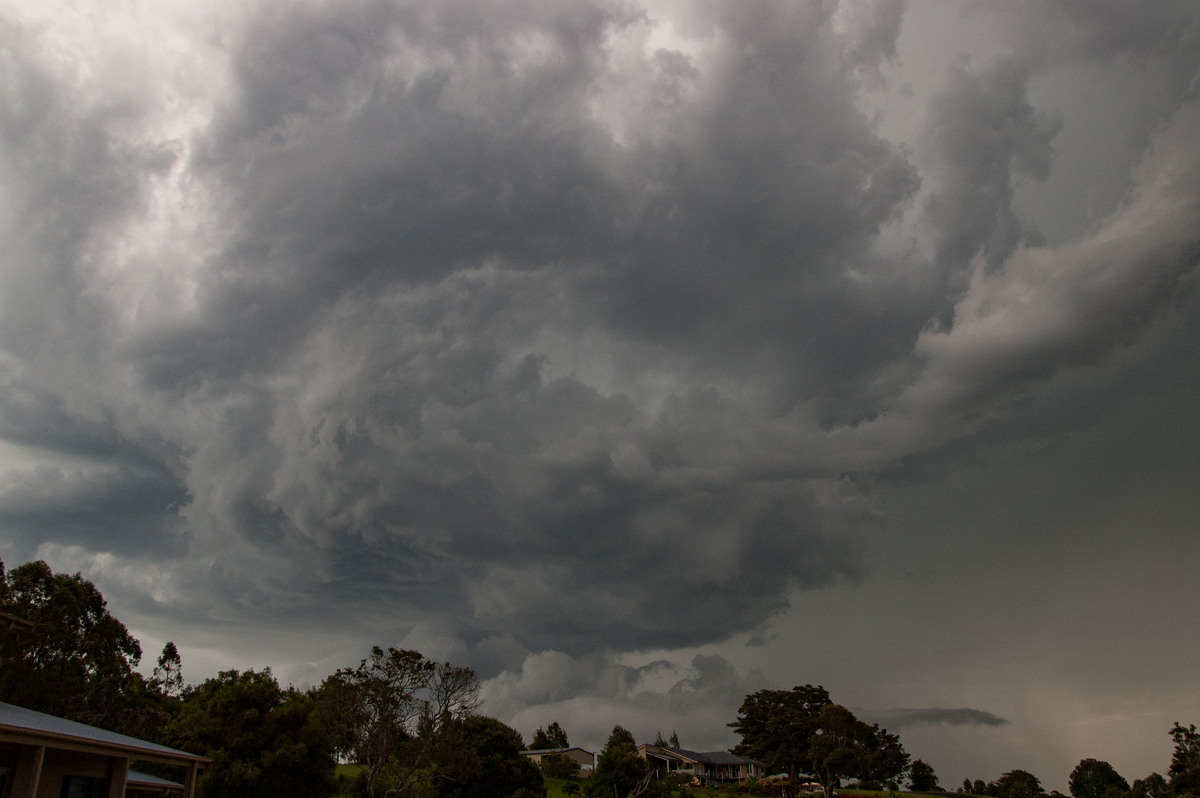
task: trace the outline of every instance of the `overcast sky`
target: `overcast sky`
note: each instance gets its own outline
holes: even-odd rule
[[[178,643],[191,682],[223,669],[271,666],[283,681],[306,686],[384,644],[475,667],[484,680],[485,710],[525,733],[557,719],[574,743],[598,748],[616,722],[643,740],[675,731],[689,749],[728,748],[738,702],[752,689],[822,683],[837,701],[892,730],[950,786],[1024,767],[1058,790],[1081,757],[1107,759],[1129,780],[1167,769],[1172,722],[1200,722],[1200,295],[1200,8],[1194,1],[1003,3],[351,0],[323,3],[5,1],[0,10],[0,556],[9,567],[37,558],[94,580],[153,659],[166,639]]]

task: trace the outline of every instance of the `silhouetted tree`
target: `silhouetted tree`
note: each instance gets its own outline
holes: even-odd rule
[[[911,791],[939,791],[938,781],[935,771],[929,764],[920,759],[916,759],[911,764],[909,770],[909,786]]]
[[[1069,776],[1069,791],[1073,798],[1103,798],[1110,790],[1114,790],[1117,794],[1130,792],[1130,784],[1107,762],[1089,758],[1080,761]]]

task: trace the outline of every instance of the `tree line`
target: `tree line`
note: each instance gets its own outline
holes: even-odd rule
[[[212,758],[196,785],[202,798],[258,798],[265,795],[312,797],[380,798],[385,795],[442,796],[449,798],[532,798],[546,795],[542,774],[522,752],[522,735],[501,722],[480,714],[479,681],[472,669],[434,661],[414,651],[375,647],[355,666],[341,668],[310,690],[282,687],[269,669],[225,670],[195,686],[184,684],[179,649],[168,641],[148,678],[135,670],[143,655],[139,643],[109,611],[99,590],[81,575],[55,573],[40,560],[7,571],[0,562],[0,611],[33,623],[33,631],[0,634],[0,700]],[[353,763],[352,775],[338,777],[338,763]],[[169,777],[173,775],[148,762],[137,767]]]
[[[481,713],[480,682],[472,669],[429,659],[415,651],[374,646],[357,665],[341,668],[309,690],[281,686],[269,669],[227,670],[194,686],[184,683],[178,647],[168,641],[148,677],[135,670],[142,657],[141,645],[109,611],[99,590],[79,574],[56,574],[41,560],[6,571],[0,561],[0,611],[33,623],[33,630],[0,634],[0,700],[206,756],[214,761],[197,783],[201,798],[253,798],[271,794],[318,798],[379,798],[397,795],[458,798],[530,798],[547,795],[543,776],[569,780],[564,791],[585,792],[593,798],[664,798],[686,794],[685,776],[652,774],[630,731],[614,726],[588,779],[577,781],[578,764],[563,754],[543,753],[540,770],[522,751],[568,749],[567,734],[557,722],[536,730],[527,750],[519,732]],[[826,798],[845,783],[867,790],[898,790],[904,781],[912,792],[944,792],[931,765],[910,757],[896,735],[857,718],[820,686],[806,685],[787,690],[760,690],[746,696],[731,727],[742,740],[731,752],[766,763],[772,773],[786,775],[772,786],[758,785],[759,794],[795,795],[800,785],[815,783]],[[1200,798],[1200,731],[1177,723],[1170,732],[1175,748],[1166,776],[1154,773],[1130,784],[1106,762],[1085,758],[1069,776],[1071,798]],[[1011,770],[991,782],[966,780],[954,792],[995,798],[1066,798],[1043,790],[1040,781],[1026,770]],[[654,744],[680,749],[677,733],[664,741],[660,732]]]

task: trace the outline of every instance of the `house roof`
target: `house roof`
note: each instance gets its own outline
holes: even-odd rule
[[[134,770],[129,770],[127,776],[127,784],[131,785],[142,786],[159,787],[182,788],[184,785],[180,783],[153,775]]]
[[[556,753],[563,753],[575,750],[591,755],[593,753],[577,746],[572,747],[543,749],[528,749],[521,752],[526,755],[542,755]]]
[[[653,749],[697,762],[716,765],[753,764],[766,764],[756,760],[721,751],[707,752],[698,752],[685,749],[666,746],[654,746],[648,745],[644,747],[648,750]]]
[[[0,702],[0,739],[23,742],[31,738],[48,745],[62,747],[118,753],[141,759],[174,763],[210,763],[209,759],[169,747],[36,711]]]

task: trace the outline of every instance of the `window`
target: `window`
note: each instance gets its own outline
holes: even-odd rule
[[[61,798],[107,798],[107,779],[95,777],[75,776],[68,775],[64,779]]]

